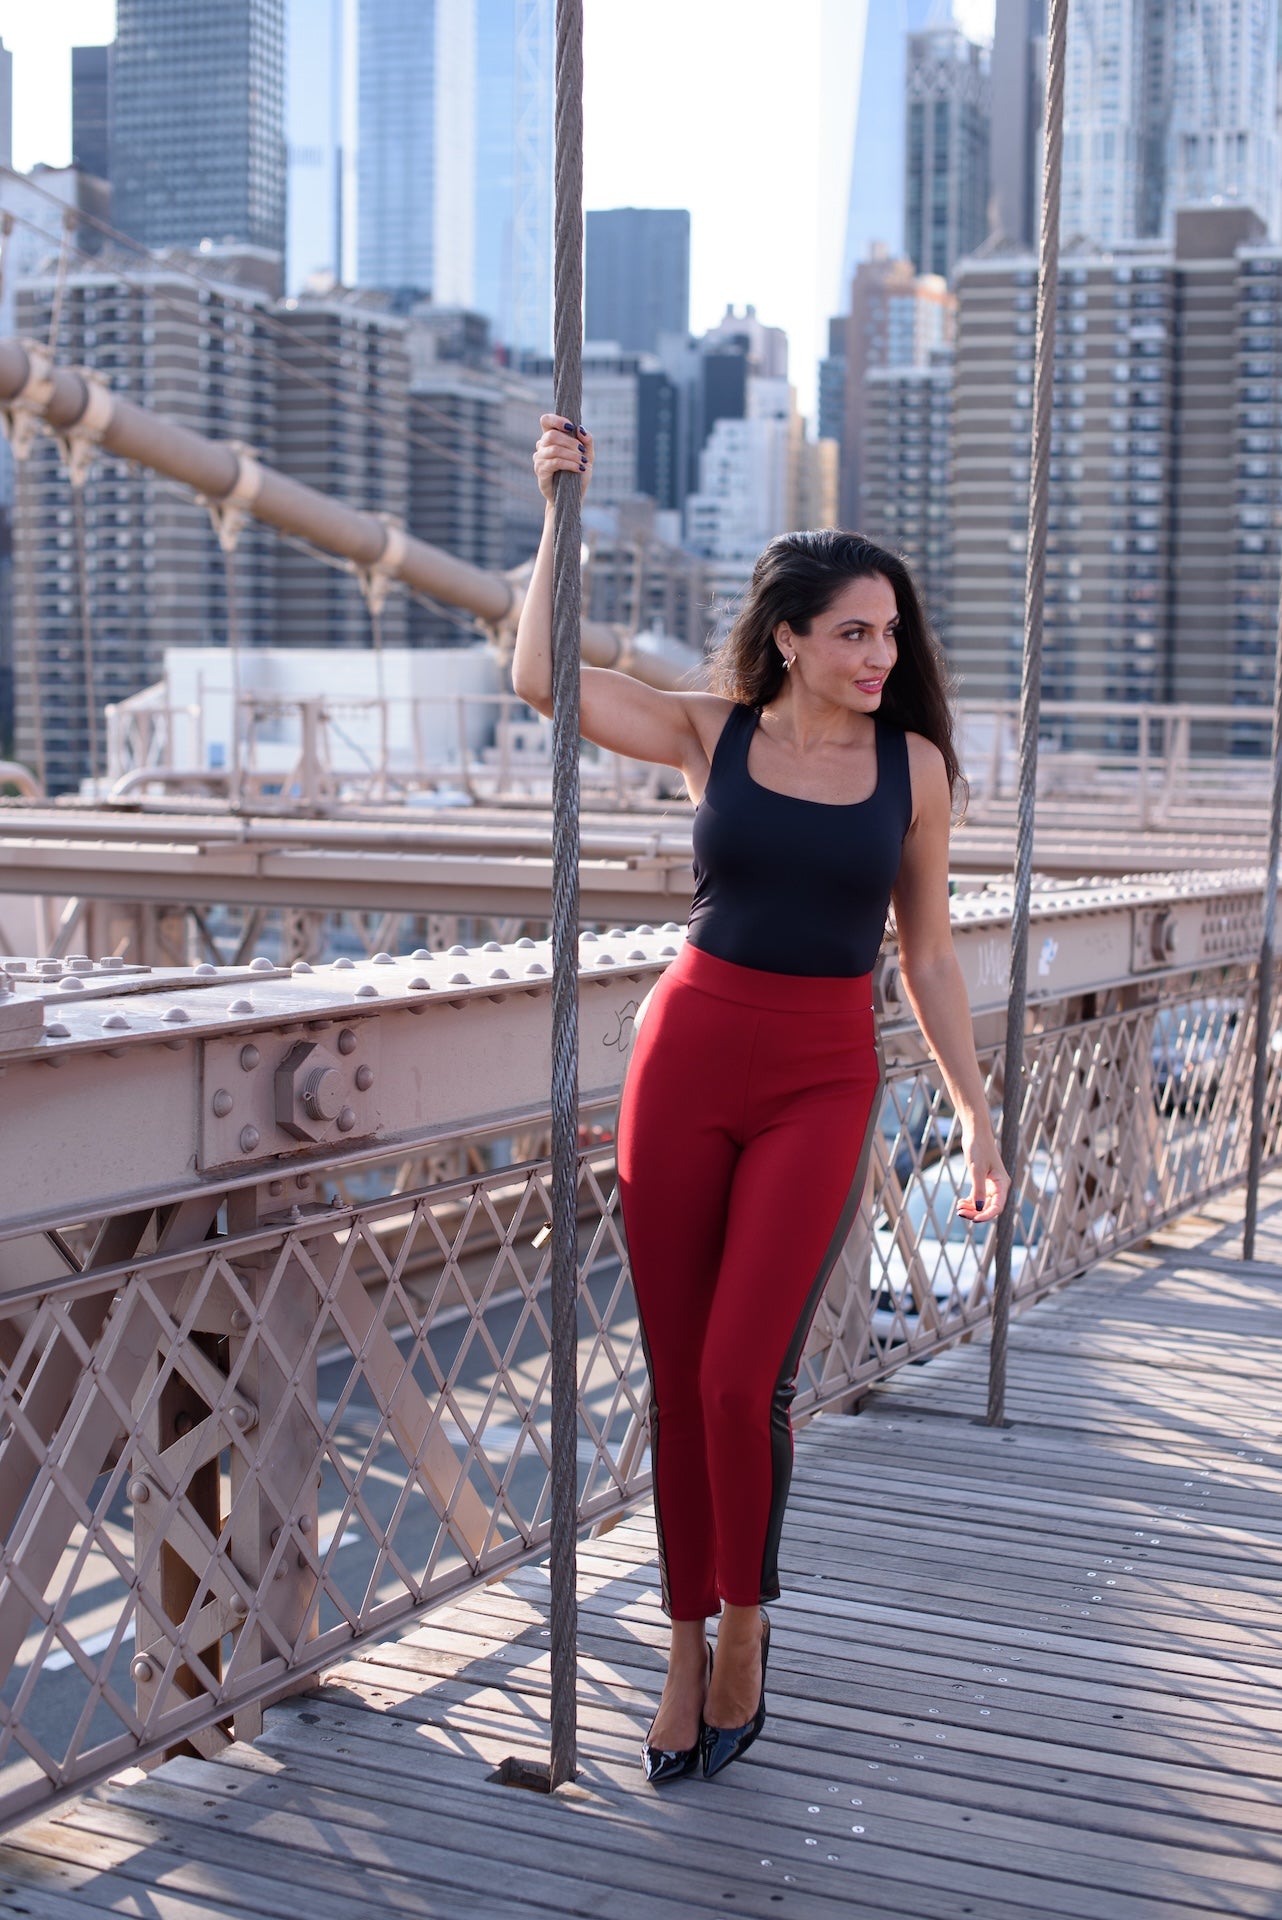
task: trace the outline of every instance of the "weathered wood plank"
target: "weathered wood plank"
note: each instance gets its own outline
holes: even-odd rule
[[[1272,1176],[1254,1264],[1233,1259],[1238,1232],[1231,1198],[1018,1315],[1012,1331],[1008,1432],[979,1428],[987,1357],[981,1340],[902,1373],[854,1418],[824,1417],[803,1429],[784,1544],[786,1597],[774,1611],[770,1722],[755,1755],[711,1787],[694,1780],[658,1796],[640,1782],[637,1749],[660,1685],[667,1628],[658,1606],[653,1521],[641,1512],[581,1548],[580,1785],[550,1800],[486,1783],[497,1758],[547,1750],[547,1580],[528,1568],[431,1615],[400,1639],[353,1656],[315,1692],[272,1711],[260,1744],[101,1789],[0,1847],[0,1910],[54,1920],[108,1912],[167,1920],[319,1920],[614,1916],[621,1920],[813,1912],[818,1920],[1031,1920],[1186,1920],[1282,1914],[1282,1512],[1276,1494],[1282,1412],[1282,1265],[1282,1178]]]

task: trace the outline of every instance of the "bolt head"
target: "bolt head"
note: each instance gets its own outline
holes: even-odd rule
[[[150,1497],[151,1489],[149,1481],[145,1477],[137,1476],[128,1481],[128,1494],[131,1501],[136,1505],[145,1503]]]
[[[363,1092],[368,1090],[373,1085],[375,1076],[372,1068],[367,1064],[362,1064],[356,1071],[354,1078],[355,1085],[358,1090]]]
[[[334,1067],[323,1065],[313,1069],[307,1076],[302,1089],[302,1103],[305,1111],[310,1118],[317,1121],[327,1121],[334,1118],[342,1105],[342,1090],[338,1071]]]
[[[261,1056],[259,1048],[252,1044],[248,1044],[242,1048],[240,1055],[240,1065],[244,1071],[252,1071],[260,1064]]]
[[[235,1331],[247,1331],[251,1323],[250,1315],[246,1310],[238,1306],[232,1309],[230,1316],[230,1324]]]
[[[259,1129],[252,1125],[247,1125],[241,1129],[239,1137],[239,1145],[242,1152],[247,1154],[255,1152],[260,1145],[261,1137]]]
[[[136,1683],[143,1684],[152,1681],[155,1677],[155,1671],[152,1661],[145,1656],[140,1655],[131,1662],[131,1674]]]
[[[239,1404],[233,1406],[230,1410],[229,1416],[231,1424],[239,1430],[247,1431],[251,1423],[249,1410],[246,1406]]]
[[[354,1109],[349,1106],[344,1106],[338,1114],[336,1124],[339,1131],[344,1133],[353,1130],[356,1124],[357,1116]]]
[[[231,1112],[234,1104],[233,1095],[226,1089],[221,1088],[215,1091],[211,1102],[212,1110],[218,1118],[226,1117]]]
[[[346,1056],[355,1051],[358,1043],[356,1034],[352,1029],[345,1028],[340,1030],[337,1039],[337,1049],[340,1054]]]

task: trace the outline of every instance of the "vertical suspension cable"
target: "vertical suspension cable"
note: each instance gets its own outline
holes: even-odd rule
[[[1279,856],[1282,851],[1282,591],[1280,587],[1277,640],[1274,665],[1275,679],[1272,736],[1272,787],[1261,945],[1258,968],[1255,1045],[1246,1196],[1244,1213],[1242,1259],[1254,1260],[1263,1149],[1263,1138],[1273,1020],[1272,1013]]]
[[[74,214],[68,210],[63,213],[61,225],[60,251],[51,312],[48,348],[50,354],[56,356],[71,248],[71,236],[76,224]]]
[[[553,574],[553,947],[551,1333],[551,1790],[573,1778],[576,1771],[577,1308],[579,795],[581,612],[581,483],[578,473],[561,473],[555,488]],[[554,406],[564,419],[581,419],[582,316],[582,0],[557,0],[555,62]]]
[[[91,780],[96,781],[99,772],[98,751],[98,717],[93,629],[90,599],[90,583],[87,553],[87,537],[83,478],[78,483],[74,476],[71,481],[75,535],[78,559],[78,590],[81,630],[83,689],[86,713],[88,769]]]
[[[239,625],[237,616],[235,555],[236,538],[234,528],[225,539],[220,539],[223,554],[226,608],[226,631],[231,683],[231,703],[229,797],[232,807],[239,807],[242,796],[241,732],[241,684],[239,636]]]
[[[1025,1087],[1024,1062],[1028,943],[1042,667],[1044,595],[1052,434],[1066,42],[1069,0],[1050,0],[1047,39],[1046,112],[1026,584],[1016,851],[1000,1153],[1011,1178],[1010,1195],[997,1224],[994,1289],[986,1424],[1004,1425],[1007,1347],[1011,1291],[1012,1250],[1021,1189],[1020,1134]]]
[[[36,554],[31,525],[32,500],[29,462],[32,456],[30,450],[23,458],[15,459],[15,519],[17,527],[25,529],[24,546],[26,557],[23,573],[24,599],[26,612],[28,685],[34,740],[35,771],[43,793],[48,793],[47,753],[44,722],[39,624],[39,602],[36,578]]]
[[[376,797],[381,801],[386,800],[389,787],[389,717],[385,677],[382,617],[383,596],[386,591],[385,583],[372,577],[367,596],[372,644],[376,666],[376,692],[379,739],[378,772],[376,784]]]

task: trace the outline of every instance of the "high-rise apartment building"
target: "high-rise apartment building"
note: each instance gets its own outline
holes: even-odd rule
[[[932,627],[946,640],[949,631],[952,546],[951,449],[953,377],[951,349],[939,349],[927,367],[880,368],[868,374],[864,479],[859,530],[872,540],[904,554],[923,593]]]
[[[284,256],[286,168],[284,132],[284,0],[119,0],[112,72],[111,166],[115,225],[149,247],[196,246],[203,240],[254,245]]]
[[[1233,633],[1233,701],[1267,705],[1271,695],[1276,649],[1276,612],[1282,587],[1282,392],[1282,247],[1247,243],[1239,252],[1236,331],[1236,389],[1233,423],[1235,454]]]
[[[406,523],[409,511],[409,360],[406,321],[388,311],[385,295],[337,292],[288,300],[275,311],[286,332],[271,343],[279,364],[274,371],[276,464],[292,477],[346,503]],[[280,542],[276,554],[276,645],[366,647],[373,634],[368,604],[354,578],[302,548]],[[407,599],[399,588],[389,593],[380,615],[382,644],[389,646],[406,644]]]
[[[315,276],[329,276],[335,282],[343,282],[346,237],[343,73],[349,53],[345,40],[345,0],[287,0],[286,26],[285,111],[288,171],[285,289],[295,295]]]
[[[409,401],[409,530],[415,536],[477,566],[498,571],[503,565],[503,491],[505,476],[501,441],[503,392],[497,379],[463,365],[443,363],[414,378]],[[477,636],[469,620],[456,610],[413,599],[407,608],[408,638],[411,645],[470,644]]]
[[[586,214],[585,286],[585,334],[588,341],[612,342],[626,350],[656,352],[662,334],[686,335],[689,330],[690,218],[686,210],[639,208],[592,210]]]
[[[1039,231],[1046,23],[1045,0],[996,0],[994,41],[991,59],[992,110],[990,129],[990,201],[994,232],[1013,246],[1037,249]]]
[[[275,536],[252,520],[241,533],[231,577],[235,608],[228,601],[229,575],[207,511],[195,497],[144,468],[103,454],[93,460],[82,493],[90,605],[82,607],[76,511],[57,448],[43,436],[18,468],[15,526],[16,749],[27,765],[44,764],[50,792],[66,791],[88,773],[89,726],[85,660],[86,612],[102,767],[102,703],[126,698],[158,678],[166,646],[225,644],[233,627],[241,645],[265,644],[273,638]],[[238,282],[235,254],[214,252],[199,259],[206,284],[198,285],[175,263],[140,266],[131,255],[122,279],[106,259],[66,276],[58,335],[60,360],[98,370],[114,391],[201,434],[243,440],[273,459],[275,377],[256,349],[264,295]],[[48,339],[57,280],[47,272],[17,288],[17,325],[23,334]]]
[[[1178,207],[1220,197],[1254,207],[1270,225],[1278,219],[1278,0],[1203,0],[1173,6],[1170,0],[1074,0],[1068,39],[1061,231],[1066,240],[1080,237],[1105,248],[1139,238],[1172,237]]]
[[[1273,613],[1261,630],[1256,590],[1278,565],[1273,453],[1282,371],[1272,357],[1270,302],[1254,298],[1258,261],[1276,257],[1260,247],[1261,223],[1247,208],[1218,207],[1180,212],[1174,248],[1155,242],[1068,253],[1061,268],[1046,592],[1044,690],[1048,699],[1220,701],[1258,698],[1261,648],[1272,645]],[[1036,290],[1034,255],[970,260],[960,277],[953,435],[953,579],[948,639],[964,695],[1012,698],[1018,691],[1023,631]]]
[[[842,437],[840,505],[842,524],[858,528],[864,517],[862,498],[868,375],[875,369],[927,366],[932,353],[950,339],[955,302],[943,277],[916,274],[910,261],[892,257],[883,249],[877,249],[859,265],[851,289],[850,312],[845,322],[845,417]]]
[[[651,499],[635,498],[612,510],[589,506],[584,530],[589,555],[585,578],[586,607],[590,618],[631,629],[667,635],[701,651],[709,630],[709,580],[705,561],[661,536],[666,517],[657,512]]]
[[[110,180],[111,95],[112,45],[72,47],[72,167],[103,180]]]
[[[818,431],[820,437],[841,444],[844,436],[845,420],[847,367],[847,319],[844,315],[828,320],[828,352],[818,366]]]
[[[760,549],[776,534],[832,517],[832,456],[828,443],[820,454],[806,444],[804,422],[797,411],[795,393],[786,378],[749,375],[743,418],[720,417],[712,429],[700,456],[700,487],[685,502],[687,545],[708,559],[713,587],[719,595],[734,596],[743,590]]]
[[[982,244],[988,229],[990,110],[989,54],[954,27],[944,26],[911,35],[907,45],[904,252],[919,272],[950,278],[958,260]]]
[[[442,305],[467,307],[488,317],[501,343],[522,351],[546,352],[551,339],[552,0],[359,0],[359,60],[357,256],[359,282],[394,293],[430,295]]]

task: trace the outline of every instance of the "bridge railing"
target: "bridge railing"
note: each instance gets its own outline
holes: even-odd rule
[[[286,687],[240,691],[233,726],[231,686],[205,686],[200,702],[184,707],[162,682],[107,709],[107,782],[121,793],[230,786],[233,772],[221,747],[219,765],[211,765],[206,707],[227,708],[224,728],[238,743],[238,784],[242,799],[317,806],[337,797],[381,801],[444,785],[470,800],[549,796],[552,728],[509,692],[415,693],[320,696]],[[1158,828],[1200,803],[1232,793],[1258,808],[1267,805],[1271,713],[1263,707],[1047,700],[1042,707],[1039,788],[1047,796],[1109,801],[1119,821]],[[968,698],[957,703],[960,734],[971,781],[971,816],[978,822],[1013,806],[1018,756],[1019,702]],[[620,799],[644,800],[673,785],[659,770],[603,753],[584,762],[588,789]]]
[[[550,1450],[546,1114],[522,1089],[544,1071],[543,961],[526,947],[459,959],[449,980],[403,979],[378,960],[334,976],[345,1004],[328,1022],[307,978],[249,977],[224,1017],[225,975],[195,983],[220,994],[217,1027],[186,1045],[177,988],[95,1001],[58,988],[55,1009],[69,1048],[59,1074],[33,1052],[25,1065],[46,1078],[69,1161],[53,1178],[40,1140],[5,1206],[0,1411],[0,1813],[10,1821],[131,1762],[255,1733],[264,1705],[362,1642],[542,1551],[548,1532]],[[1236,895],[1201,920],[1214,955],[1034,1002],[1014,1285],[1023,1304],[1243,1178],[1252,1060],[1251,898]],[[800,1363],[797,1416],[852,1406],[876,1382],[983,1328],[990,1314],[992,1240],[955,1219],[966,1176],[956,1119],[898,995],[892,951],[881,977],[886,1084],[867,1205],[843,1252]],[[645,1373],[614,1186],[613,1110],[636,997],[664,962],[645,929],[629,973],[584,982],[585,1094],[580,1162],[579,1513],[583,1525],[608,1525],[648,1488]],[[454,1134],[436,1121],[396,1128],[397,1072],[437,1087],[436,1113],[462,1106],[459,1077],[505,1078],[511,1099]],[[73,1160],[90,1145],[84,1108],[118,1128],[92,1143],[121,1197],[106,1206]],[[974,994],[989,1090],[999,1101],[996,984]],[[1171,943],[1151,902],[1127,910],[1141,963]],[[1272,1053],[1265,1153],[1282,1147],[1282,1055]],[[128,1120],[130,1060],[143,1061],[157,1114]],[[432,987],[416,1059],[398,1036],[416,1020],[404,999]],[[294,1158],[258,1133],[274,1112],[294,1143]],[[383,1138],[360,1110],[386,1084]],[[345,1073],[354,1105],[320,1121]],[[192,1102],[201,1115],[193,1155],[180,1133]],[[150,1191],[138,1187],[132,1156],[157,1165]]]

